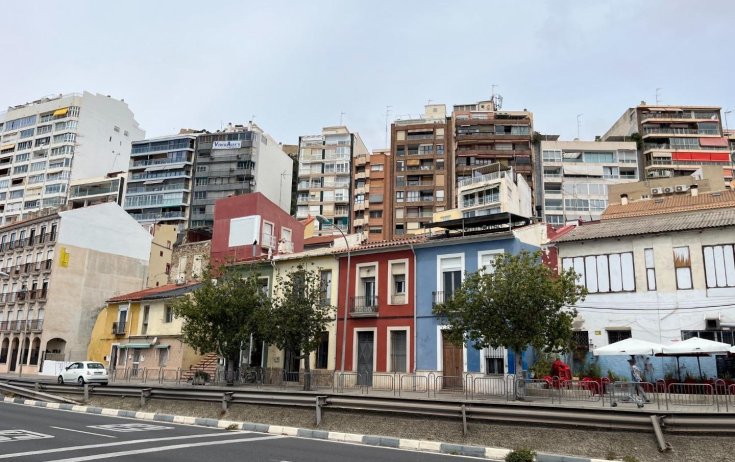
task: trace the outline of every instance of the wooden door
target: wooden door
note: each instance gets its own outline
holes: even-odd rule
[[[463,358],[463,347],[452,344],[448,337],[447,333],[443,330],[442,335],[442,350],[443,354],[442,361],[443,370],[442,374],[444,377],[442,384],[442,388],[462,388]]]

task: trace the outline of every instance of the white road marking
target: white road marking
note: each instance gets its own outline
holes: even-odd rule
[[[49,427],[51,428],[68,431],[92,435],[96,436],[100,436],[110,438],[116,438],[115,436],[102,434],[98,433],[89,432],[78,430],[61,427],[51,426]]]
[[[63,452],[110,447],[134,444],[140,444],[153,442],[179,440],[186,439],[230,436],[240,434],[248,434],[253,432],[243,431],[241,432],[221,432],[213,433],[170,437],[158,438],[152,438],[117,442],[86,445],[49,449],[23,452],[10,454],[4,454],[0,455],[0,459],[11,459],[17,457]]]
[[[163,426],[159,425],[155,425],[144,423],[131,423],[127,424],[117,424],[95,425],[86,426],[89,428],[119,432],[132,432],[145,431],[164,430],[173,429],[174,427]]]
[[[127,456],[132,455],[152,453],[197,447],[217,445],[228,444],[253,442],[258,441],[280,439],[286,437],[274,435],[275,436],[268,436],[217,441],[183,444],[134,450],[116,452],[112,453],[99,454],[63,459],[52,460],[47,462],[81,462]]]
[[[0,431],[0,443],[6,442],[23,441],[27,440],[40,439],[53,438],[53,436],[39,433],[27,430],[17,429],[11,429],[9,430],[4,430]]]

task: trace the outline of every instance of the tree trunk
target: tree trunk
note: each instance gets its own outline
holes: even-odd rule
[[[304,360],[304,371],[305,369],[304,378],[304,384],[303,391],[311,391],[311,382],[310,355],[306,354],[302,356]]]
[[[236,355],[233,355],[226,357],[226,365],[225,378],[227,386],[233,386],[235,381],[235,369],[234,367],[239,358],[236,359]]]
[[[524,400],[525,394],[525,381],[526,377],[525,377],[522,365],[522,351],[519,349],[513,349],[514,354],[515,368],[515,400]]]

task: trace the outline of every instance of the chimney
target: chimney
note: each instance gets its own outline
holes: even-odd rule
[[[628,205],[628,195],[626,194],[622,194],[620,195],[621,203],[623,206]]]
[[[698,186],[697,184],[693,184],[690,186],[691,196],[694,197],[698,196]]]

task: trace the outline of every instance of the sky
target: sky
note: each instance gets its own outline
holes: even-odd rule
[[[505,110],[531,110],[536,131],[572,139],[579,133],[581,140],[603,134],[627,108],[644,101],[675,105],[694,104],[723,106],[724,110],[735,109],[735,96],[732,85],[735,63],[731,56],[735,3],[730,0],[688,1],[682,0],[550,1],[435,0],[248,1],[128,0],[124,2],[34,0],[4,5],[0,108],[20,104],[51,94],[91,91],[126,100],[148,138],[176,133],[181,128],[217,130],[225,124],[255,122],[283,144],[296,144],[300,135],[319,134],[322,127],[343,123],[360,134],[370,149],[384,148],[386,120],[421,114],[426,103],[465,104],[488,99],[494,90],[503,97]]]

